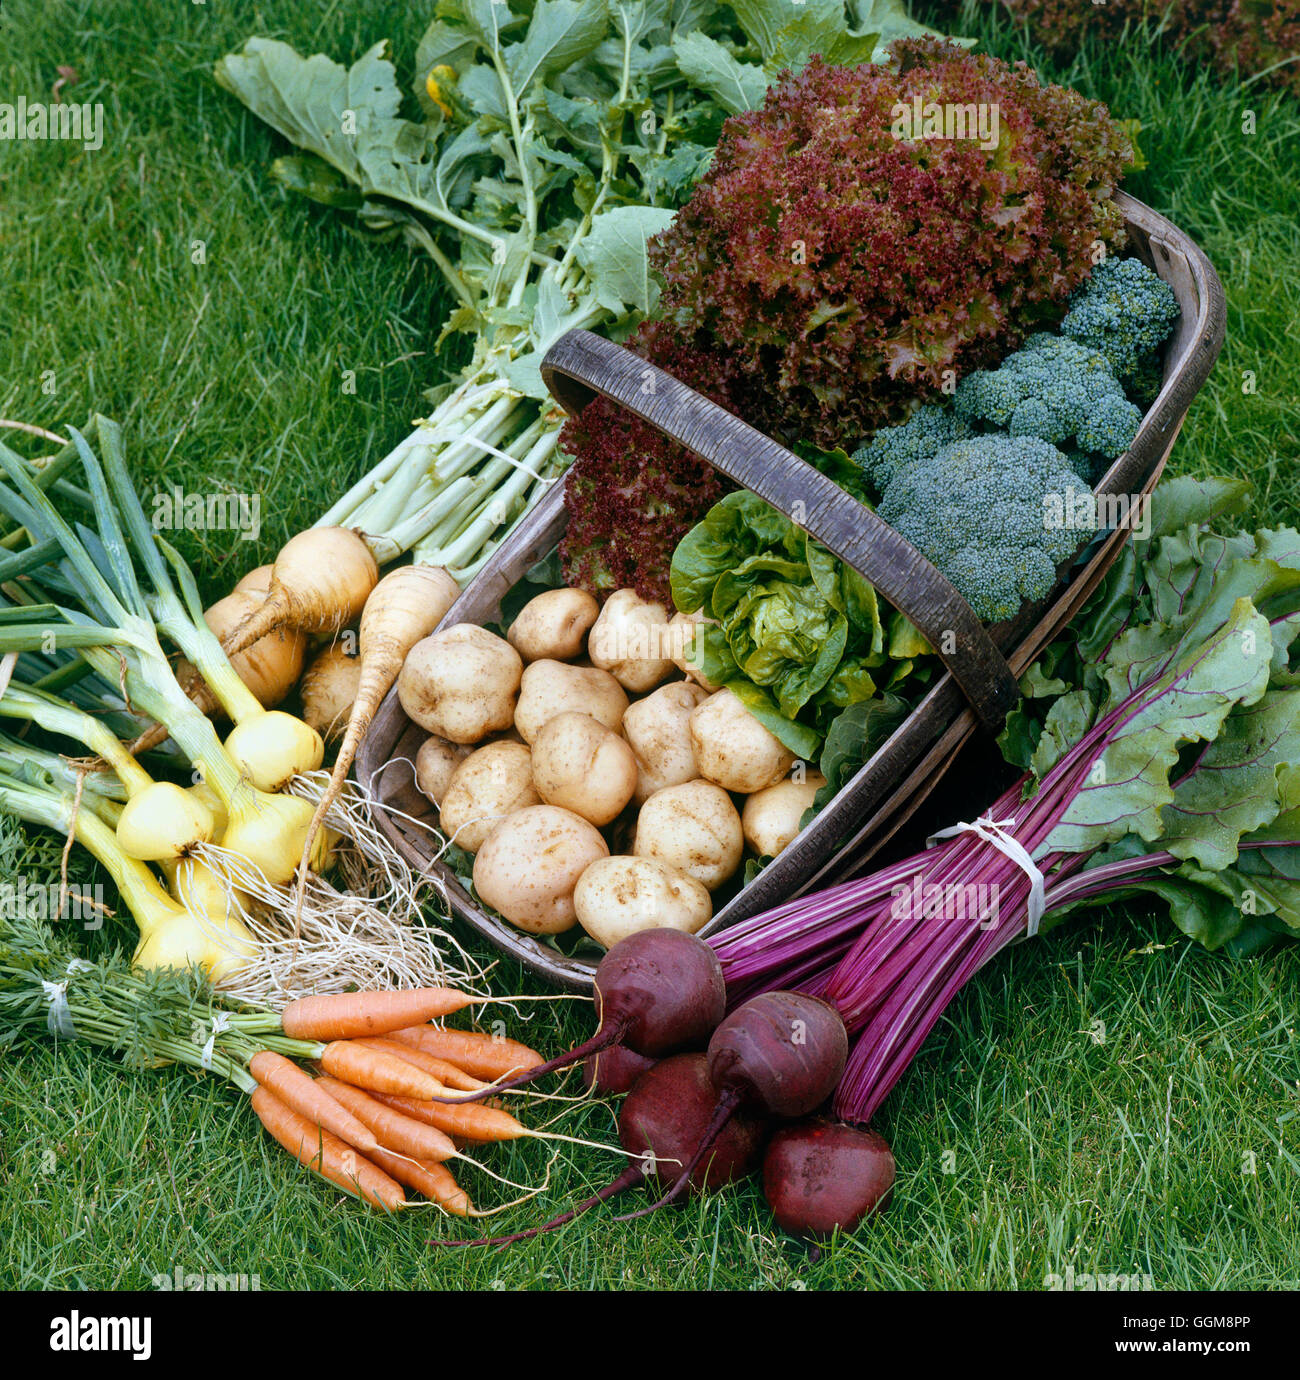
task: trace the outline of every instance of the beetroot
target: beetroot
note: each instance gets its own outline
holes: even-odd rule
[[[619,1043],[650,1059],[705,1044],[725,1013],[725,987],[719,962],[711,946],[693,935],[664,927],[637,932],[613,945],[596,968],[595,991],[600,1023],[597,1033],[574,1049],[513,1078],[464,1097],[435,1099],[446,1104],[476,1101],[525,1084]]]
[[[709,1072],[715,1086],[732,1105],[757,1106],[774,1117],[806,1116],[832,1094],[844,1068],[848,1050],[847,1032],[836,1010],[826,1002],[799,992],[772,991],[753,997],[721,1022],[712,1035],[708,1048]]]
[[[808,1115],[832,1094],[843,1072],[848,1052],[848,1035],[838,1013],[828,1003],[799,992],[772,991],[758,995],[735,1010],[715,1029],[706,1054],[709,1077],[719,1096],[713,1114],[676,1182],[657,1203],[630,1216],[640,1216],[674,1201],[692,1181],[693,1172],[735,1114],[742,1108],[765,1116],[787,1118]]]
[[[705,1159],[695,1153],[710,1125],[717,1093],[708,1073],[706,1056],[699,1052],[676,1055],[658,1062],[635,1081],[619,1113],[619,1139],[628,1156],[628,1167],[614,1180],[566,1212],[537,1227],[506,1236],[465,1241],[433,1241],[437,1245],[508,1245],[558,1228],[605,1200],[650,1179],[661,1184],[675,1179],[688,1158],[694,1161],[686,1185],[693,1192],[713,1191],[749,1175],[757,1165],[766,1127],[762,1119],[745,1113],[738,1114],[713,1138],[712,1151]]]
[[[827,1238],[837,1229],[850,1233],[867,1215],[887,1205],[895,1178],[895,1163],[888,1144],[879,1134],[820,1118],[781,1128],[770,1141],[763,1163],[763,1191],[777,1224],[791,1235]]]
[[[684,1163],[693,1156],[709,1125],[717,1091],[708,1073],[706,1055],[688,1052],[663,1061],[636,1080],[619,1116],[619,1140],[645,1176],[667,1183],[675,1179]],[[734,1118],[714,1141],[711,1154],[698,1160],[689,1176],[689,1187],[692,1192],[714,1191],[746,1176],[757,1166],[766,1120],[747,1113]]]
[[[582,1075],[584,1086],[602,1096],[617,1096],[627,1093],[638,1078],[657,1062],[654,1058],[641,1055],[623,1045],[617,1044],[587,1056],[583,1063]]]

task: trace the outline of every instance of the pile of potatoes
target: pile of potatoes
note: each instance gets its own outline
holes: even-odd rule
[[[710,685],[690,663],[696,616],[674,615],[625,588],[600,605],[584,590],[560,589],[539,594],[521,610],[504,639],[479,626],[458,623],[421,641],[408,653],[397,687],[406,715],[432,735],[417,752],[417,785],[439,807],[441,832],[474,857],[473,882],[480,899],[520,929],[537,934],[558,934],[578,924],[605,948],[641,928],[670,927],[696,933],[713,915],[713,894],[738,873],[747,845],[757,856],[775,856],[791,841],[823,778],[795,759],[730,690]]]

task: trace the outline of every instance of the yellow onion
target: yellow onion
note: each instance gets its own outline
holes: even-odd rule
[[[239,722],[226,739],[226,751],[245,778],[260,790],[273,793],[282,789],[294,776],[320,767],[324,756],[324,744],[319,734],[303,721],[280,711],[270,711]]]
[[[213,819],[214,837],[219,839],[225,832],[228,820],[225,803],[206,781],[200,780],[187,788],[187,793],[202,803],[210,812]]]
[[[175,784],[168,782],[155,782],[134,793],[121,812],[116,829],[118,844],[129,857],[142,861],[157,861],[185,857],[201,843],[210,842],[216,834],[212,813],[202,801]]]
[[[268,793],[243,787],[232,804],[229,824],[221,839],[221,847],[246,857],[273,885],[286,885],[296,873],[314,810],[312,804],[301,797]],[[309,864],[314,871],[321,871],[328,859],[330,842],[321,832],[315,840]]]

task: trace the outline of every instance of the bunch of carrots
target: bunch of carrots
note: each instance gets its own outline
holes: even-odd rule
[[[200,968],[140,970],[120,951],[88,960],[47,919],[0,914],[0,1043],[24,1033],[100,1045],[139,1069],[179,1063],[222,1077],[250,1095],[252,1108],[270,1134],[300,1163],[350,1194],[391,1212],[405,1206],[408,1187],[451,1215],[482,1217],[446,1166],[456,1160],[500,1178],[467,1151],[523,1138],[572,1140],[557,1132],[531,1129],[495,1101],[454,1101],[492,1095],[494,1087],[543,1062],[536,1050],[506,1037],[432,1024],[484,999],[444,987],[309,996],[289,1003],[282,1011],[216,1002],[214,988]]]
[[[301,1164],[372,1205],[394,1212],[406,1205],[405,1185],[455,1216],[479,1215],[445,1164],[452,1159],[468,1160],[461,1147],[539,1136],[503,1108],[484,1102],[455,1103],[436,1100],[489,1091],[493,1082],[541,1065],[542,1057],[526,1045],[500,1036],[442,1028],[431,1023],[480,1000],[452,988],[425,988],[416,990],[311,996],[287,1004],[278,1019],[282,1035],[261,1031],[264,1047],[248,1059],[248,1071],[256,1082],[251,1098],[253,1109],[271,1135]],[[229,1029],[250,1036],[271,1017],[233,1017]],[[280,1050],[289,1048],[313,1065],[314,1077]]]

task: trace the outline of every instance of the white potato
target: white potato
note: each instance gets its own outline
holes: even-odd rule
[[[712,901],[704,885],[656,858],[619,856],[599,859],[586,869],[575,888],[574,901],[579,923],[598,943],[608,948],[629,935],[651,928],[671,928],[695,934],[712,916]]]
[[[598,618],[600,606],[592,595],[580,589],[557,589],[543,592],[528,602],[520,612],[507,632],[507,638],[527,664],[542,659],[570,660],[582,654],[587,634]]]
[[[474,858],[473,883],[483,902],[521,929],[536,934],[560,933],[577,923],[573,894],[581,876],[595,860],[608,856],[608,847],[596,827],[569,811],[547,805],[536,805],[517,811],[496,825]]]
[[[415,761],[416,782],[418,789],[436,805],[440,805],[448,784],[457,767],[473,750],[470,745],[455,744],[433,734],[422,744],[417,753]]]
[[[541,803],[533,784],[531,756],[528,746],[510,741],[499,741],[484,745],[471,753],[456,768],[448,784],[441,803],[440,826],[443,834],[468,852],[476,853],[500,820],[521,809]]]
[[[513,724],[525,742],[531,743],[549,719],[566,712],[586,713],[614,732],[620,731],[629,699],[620,684],[606,671],[594,668],[576,667],[551,659],[541,659],[524,668]]]
[[[408,652],[398,679],[398,696],[404,710],[412,720],[430,732],[458,744],[472,744],[511,725],[523,667],[519,653],[503,639],[474,624],[458,624],[422,639]]]
[[[690,731],[690,717],[693,711],[708,695],[704,688],[687,681],[676,681],[660,687],[644,698],[633,702],[624,715],[623,732],[636,758],[638,773],[635,797],[637,803],[643,803],[655,791],[695,779],[699,776]]]
[[[623,589],[609,595],[588,638],[588,653],[594,665],[611,673],[623,687],[635,693],[643,693],[667,678],[675,668],[668,656],[668,615],[662,604],[645,601],[632,589]]]
[[[588,714],[567,712],[547,720],[532,742],[532,770],[534,787],[543,802],[571,810],[599,827],[611,822],[632,799],[637,783],[637,762],[631,748],[623,739]]]
[[[743,834],[740,817],[727,792],[701,779],[657,791],[641,806],[632,853],[642,857],[653,857],[685,873],[713,891],[734,875],[743,855]]]
[[[816,793],[827,781],[819,772],[807,771],[802,781],[790,778],[747,796],[742,813],[742,825],[746,841],[757,855],[775,857],[798,835],[803,814],[813,803]]]
[[[691,713],[690,730],[696,762],[701,776],[729,791],[748,794],[761,790],[781,780],[791,769],[795,757],[746,708],[741,700],[729,689],[723,689],[708,698]]]

